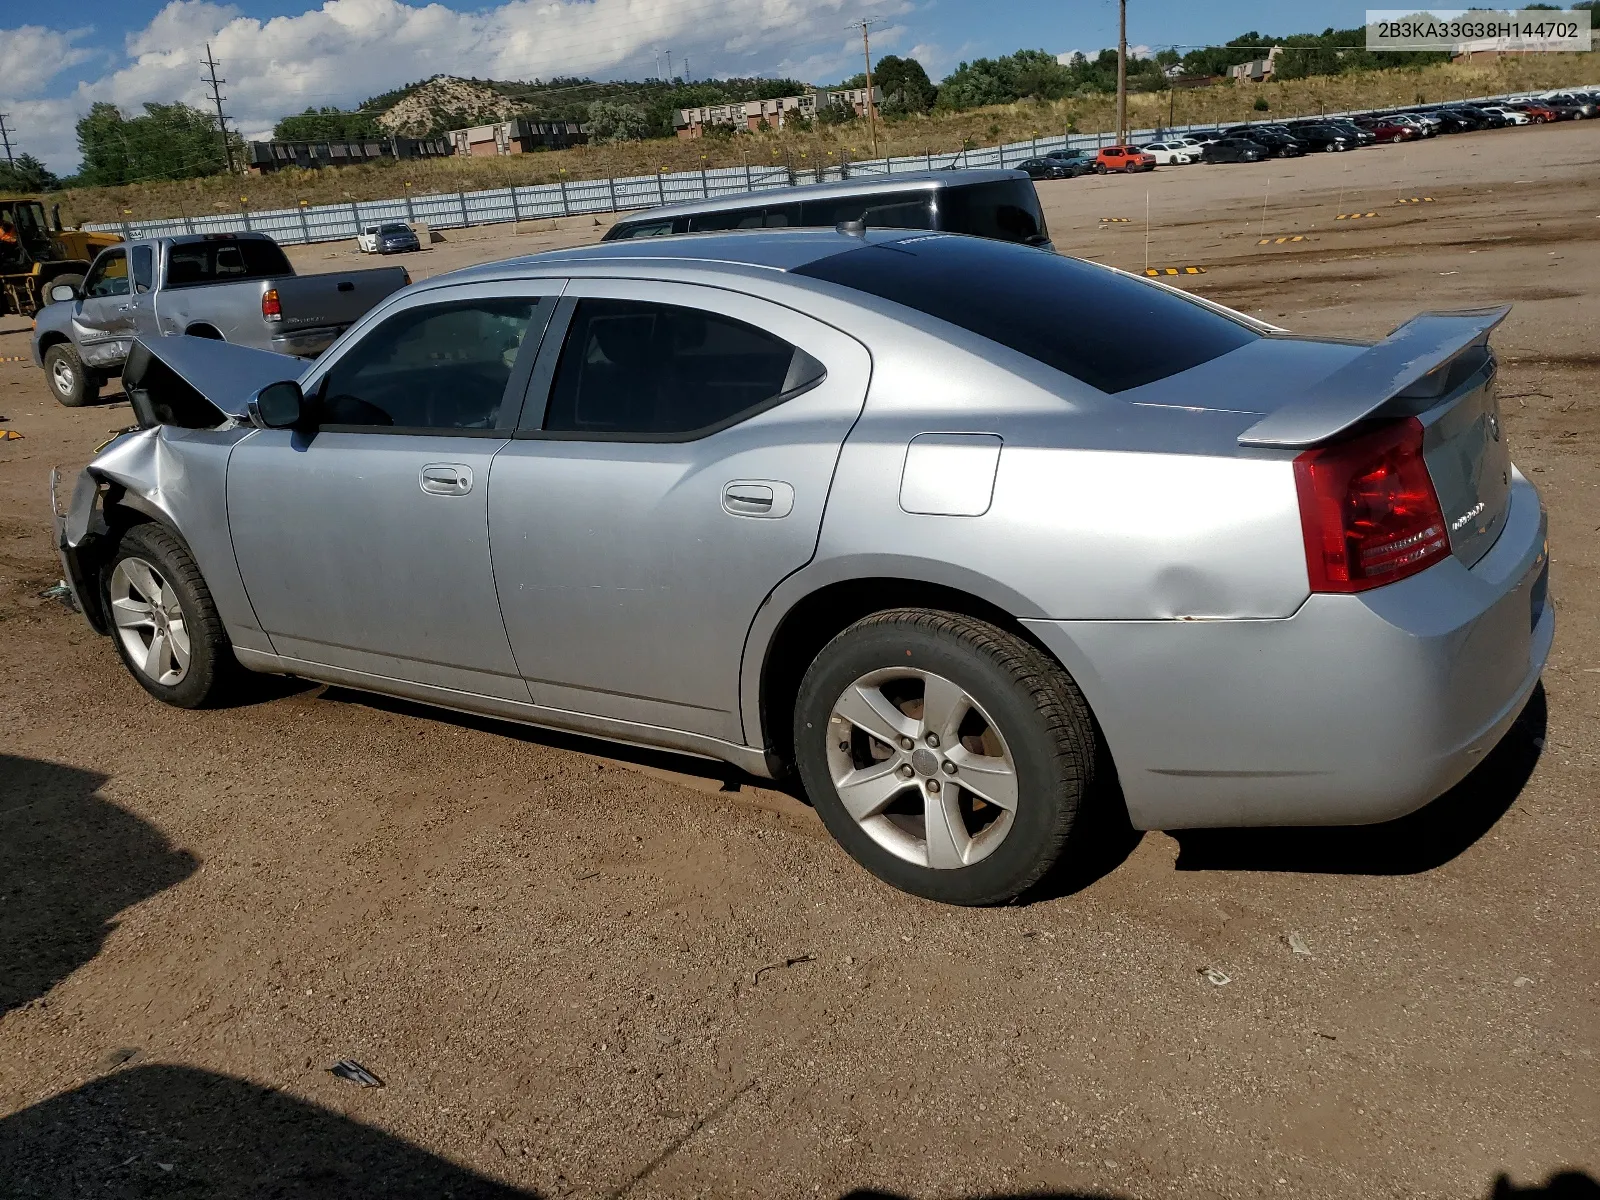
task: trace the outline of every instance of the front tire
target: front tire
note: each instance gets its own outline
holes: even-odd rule
[[[69,343],[58,343],[49,348],[44,354],[44,366],[48,382],[55,397],[62,406],[75,408],[91,404],[98,398],[100,380],[82,361],[75,347]]]
[[[928,899],[965,906],[1010,901],[1042,879],[1066,848],[1096,770],[1096,736],[1088,706],[1072,680],[1038,648],[991,624],[959,615],[920,609],[897,609],[868,616],[841,633],[818,654],[802,682],[794,717],[796,760],[805,789],[834,838],[858,862],[889,885]]]
[[[243,672],[237,661],[207,586],[188,549],[179,538],[163,526],[148,522],[126,530],[103,575],[104,609],[110,619],[117,652],[136,681],[154,697],[172,706],[191,709],[210,706],[222,701]]]

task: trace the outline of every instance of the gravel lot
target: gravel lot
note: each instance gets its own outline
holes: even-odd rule
[[[1596,716],[1600,709],[1600,596],[1594,588],[1600,485],[1600,123],[1584,122],[1253,166],[1195,166],[1042,185],[1057,247],[1132,268],[1150,265],[1206,265],[1182,284],[1302,332],[1380,336],[1422,307],[1516,302],[1498,345],[1505,421],[1517,461],[1540,486],[1551,512],[1558,633],[1543,693],[1480,772],[1414,818],[1376,829],[1104,835],[1099,854],[1029,904],[983,911],[946,909],[892,892],[851,864],[797,799],[686,761],[289,682],[263,703],[218,712],[177,712],[150,701],[79,618],[38,594],[56,579],[44,479],[129,420],[127,405],[65,411],[28,363],[0,362],[0,413],[23,439],[0,443],[0,1196],[961,1196],[1043,1191],[1104,1196],[1487,1196],[1595,1194],[1599,1162]],[[409,260],[417,276],[599,235],[587,218],[561,228],[468,230]],[[294,250],[302,270],[349,265],[348,245]],[[364,1090],[327,1073],[348,1056],[388,1085]],[[0,322],[0,360],[27,353],[25,322]]]

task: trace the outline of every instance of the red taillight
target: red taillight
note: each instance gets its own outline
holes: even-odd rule
[[[1312,592],[1354,593],[1412,576],[1450,553],[1445,520],[1423,457],[1423,427],[1414,417],[1338,443],[1306,451],[1293,462]]]
[[[264,319],[273,321],[282,319],[281,305],[277,289],[269,288],[263,292],[261,303],[261,311]]]

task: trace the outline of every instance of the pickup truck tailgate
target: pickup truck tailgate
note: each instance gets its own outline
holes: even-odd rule
[[[268,285],[277,290],[281,317],[274,325],[284,333],[351,325],[384,298],[410,283],[405,268],[385,267],[350,272],[318,274],[275,279]]]

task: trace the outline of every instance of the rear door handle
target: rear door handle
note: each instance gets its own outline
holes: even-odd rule
[[[728,514],[736,516],[775,519],[787,516],[794,506],[794,488],[787,483],[771,480],[735,480],[725,484],[722,495],[722,507]]]
[[[472,489],[474,480],[472,470],[463,464],[433,463],[422,466],[420,474],[420,486],[425,493],[449,496],[467,495]]]

